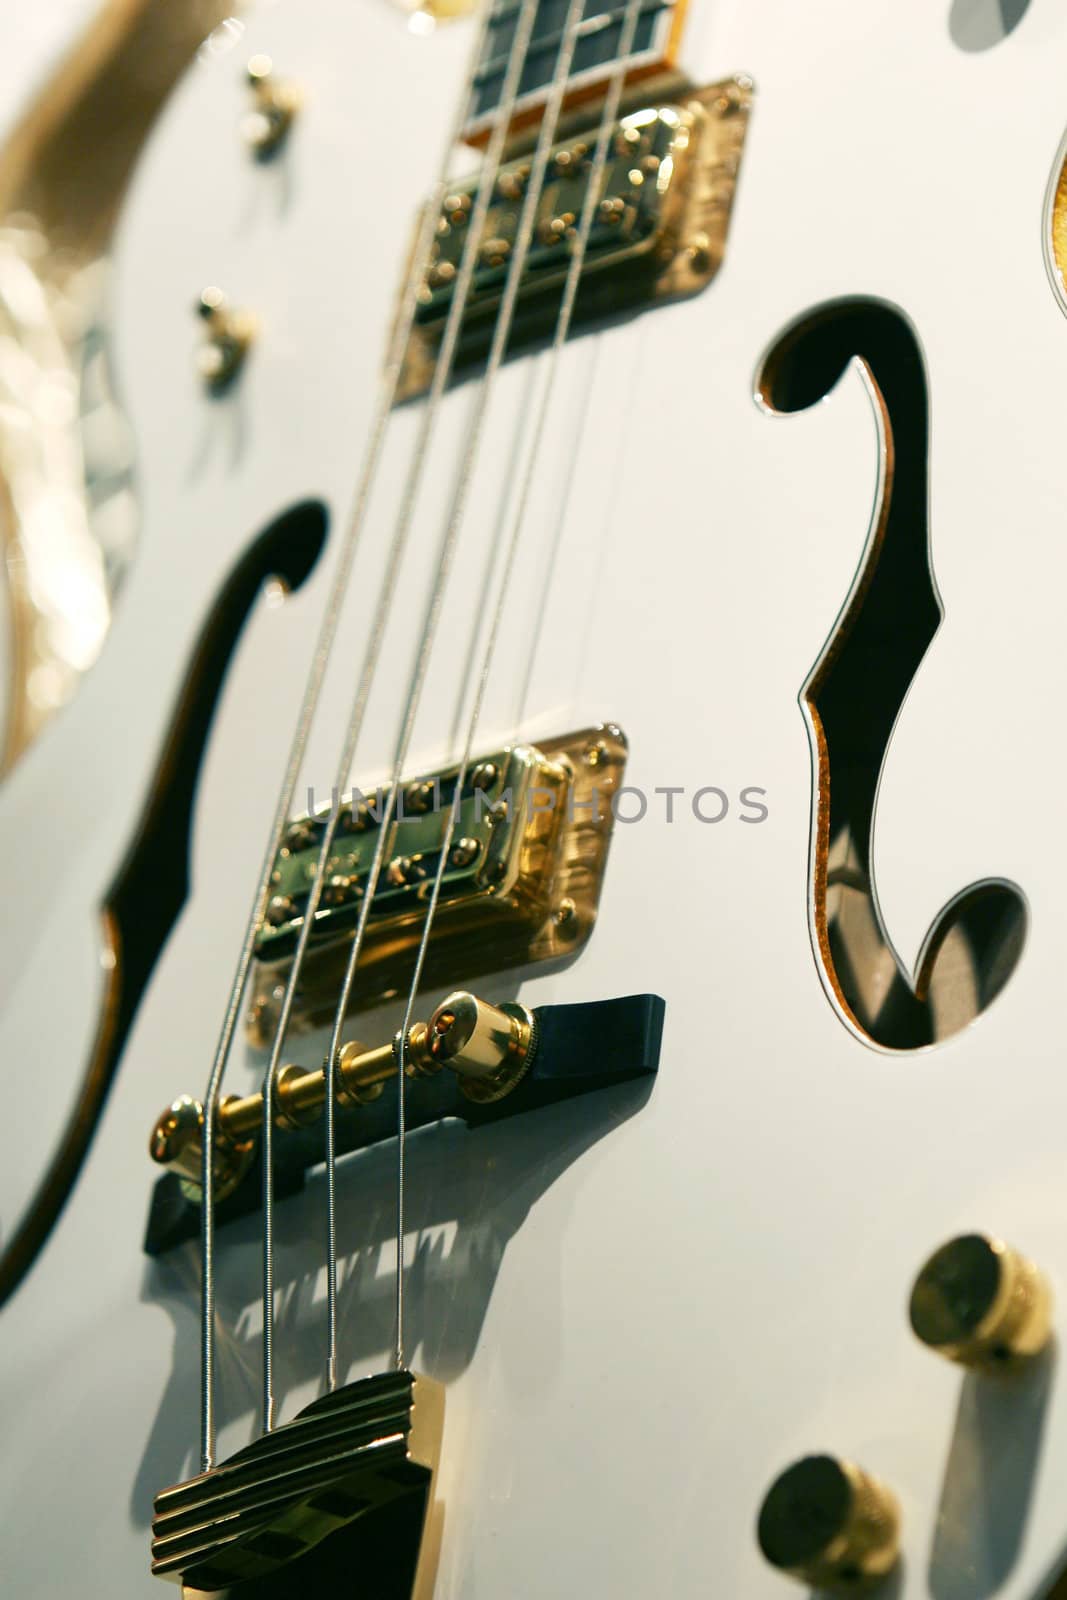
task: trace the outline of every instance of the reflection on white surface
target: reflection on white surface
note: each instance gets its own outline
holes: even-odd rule
[[[217,25],[199,47],[198,57],[201,61],[213,59],[226,54],[238,43],[245,30],[245,24],[237,18],[230,17],[225,19]]]
[[[112,596],[131,557],[137,524],[130,484],[131,447],[124,421],[111,400],[97,312],[103,297],[104,261],[81,267],[51,250],[29,217],[11,217],[0,230],[0,475],[6,490],[4,542],[13,608],[29,621],[21,638],[27,694],[24,735],[32,737],[37,725],[68,698],[78,676],[96,660],[109,624]]]
[[[25,103],[77,31],[86,24],[97,8],[98,0],[50,0],[49,5],[9,7],[0,22],[0,140],[5,139],[21,115]],[[7,724],[10,699],[10,671],[14,644],[11,615],[5,597],[0,592],[0,740]]]

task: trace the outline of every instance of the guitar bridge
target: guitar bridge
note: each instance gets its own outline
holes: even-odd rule
[[[159,1494],[154,1502],[152,1574],[182,1583],[185,1596],[226,1594],[237,1585],[256,1600],[280,1600],[293,1594],[353,1593],[361,1574],[379,1574],[407,1561],[411,1568],[409,1588],[406,1574],[396,1573],[396,1588],[416,1596],[432,1592],[432,1574],[425,1571],[430,1557],[422,1535],[432,1496],[443,1425],[444,1390],[440,1385],[404,1369],[352,1383],[313,1402],[293,1420],[264,1435],[215,1468]]]
[[[412,1081],[406,1116],[409,1130],[456,1116],[472,1127],[536,1110],[572,1097],[656,1073],[658,1066],[665,1005],[660,997],[648,994],[528,1010],[512,1002],[495,1007],[464,991],[448,996],[427,1023],[413,1025],[405,1052],[406,1074]],[[157,1181],[146,1229],[145,1251],[159,1255],[199,1234],[204,1110],[200,1102],[183,1095],[166,1109],[152,1130],[149,1147],[154,1162],[167,1169]],[[353,1043],[343,1046],[337,1062],[335,1147],[339,1155],[394,1137],[396,1130],[396,1085],[401,1056],[398,1039],[372,1050]],[[260,1095],[224,1098],[216,1112],[214,1191],[217,1226],[254,1211],[263,1198],[260,1141],[264,1106]],[[274,1121],[280,1135],[274,1151],[275,1196],[298,1192],[306,1173],[324,1159],[322,1117],[326,1094],[325,1069],[307,1070],[291,1065],[280,1070],[274,1092]]]

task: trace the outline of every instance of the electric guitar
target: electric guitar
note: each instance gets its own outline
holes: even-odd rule
[[[144,532],[118,616],[76,704],[41,736],[0,794],[5,883],[0,1347],[5,1577],[18,1595],[151,1593],[167,1577],[191,1594],[486,1597],[775,1595],[878,1584],[902,1599],[1044,1596],[1066,1556],[1067,1403],[1054,1359],[1067,1267],[1062,1195],[1067,1095],[1058,1026],[1067,867],[1061,842],[1062,310],[1042,257],[1043,196],[1062,125],[1067,22],[1043,0],[1006,12],[885,0],[857,6],[504,2],[446,25],[366,0],[279,0],[221,25],[151,136],[121,221],[111,322],[119,384],[136,442]]]

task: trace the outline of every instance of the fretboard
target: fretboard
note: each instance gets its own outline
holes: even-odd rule
[[[470,123],[476,130],[499,106],[520,10],[519,0],[495,0],[491,11],[482,60],[474,76]],[[604,0],[585,0],[582,26],[569,75],[569,84],[578,87],[595,80],[617,61],[626,9],[624,3],[605,5]],[[540,0],[520,81],[519,106],[525,108],[541,99],[554,79],[569,0]],[[642,0],[631,56],[635,64],[665,57],[677,0]]]

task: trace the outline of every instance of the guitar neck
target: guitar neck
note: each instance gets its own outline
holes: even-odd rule
[[[499,107],[521,7],[521,0],[493,0],[480,62],[472,79],[470,120],[466,135],[477,140]],[[585,0],[583,17],[568,79],[568,91],[593,93],[618,63],[627,8],[625,3],[605,4],[603,0]],[[533,121],[546,100],[555,75],[568,7],[567,0],[540,0],[520,80],[516,114],[523,121]],[[671,65],[686,0],[641,0],[632,49],[627,54],[636,75]]]

